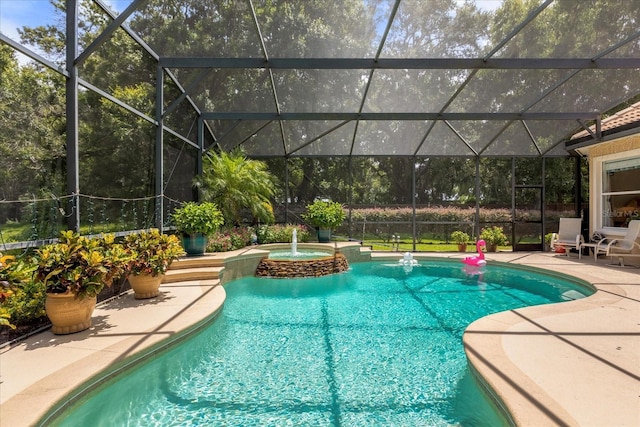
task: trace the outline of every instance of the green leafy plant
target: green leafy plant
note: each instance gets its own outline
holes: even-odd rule
[[[33,282],[33,273],[36,267],[11,255],[2,256],[0,252],[0,326],[6,326],[15,328],[12,322],[12,318],[16,319],[13,313],[15,311],[10,308],[12,303],[16,302],[17,295],[21,293],[22,289]]]
[[[171,219],[178,232],[188,235],[199,233],[209,236],[221,227],[224,221],[222,214],[215,203],[211,202],[196,203],[194,202],[189,202],[176,209],[171,215]]]
[[[46,293],[46,289],[43,283],[32,279],[32,277],[15,290],[12,296],[0,302],[0,311],[8,316],[5,318],[12,323],[4,325],[14,328],[17,325],[18,326],[31,324],[46,316],[45,309]],[[1,320],[0,324],[4,324]]]
[[[460,245],[462,244],[466,244],[469,242],[470,238],[469,234],[465,232],[457,230],[451,233],[451,240]]]
[[[485,240],[487,245],[500,246],[505,245],[507,241],[507,237],[504,233],[503,228],[498,226],[490,226],[482,229],[480,235],[480,239]]]
[[[340,226],[347,216],[341,203],[323,200],[317,200],[314,202],[306,206],[306,212],[302,214],[303,218],[314,226],[319,228],[334,229]]]
[[[546,234],[545,235],[545,239],[544,237],[545,244],[547,248],[550,247],[553,236],[554,233],[548,233]]]
[[[299,224],[286,224],[284,225],[263,225],[256,228],[256,233],[257,239],[259,244],[282,243],[287,243],[292,242],[293,229],[297,229],[297,241],[302,243],[310,241],[311,233],[307,226]]]
[[[276,194],[277,181],[265,162],[254,159],[248,159],[240,147],[230,152],[208,153],[203,160],[203,173],[194,179],[194,183],[198,188],[203,199],[215,203],[219,206],[227,225],[241,225],[244,213],[250,212],[254,222],[273,223],[275,219],[272,205],[270,201]]]
[[[181,242],[175,235],[171,235],[160,233],[158,229],[151,229],[149,230],[130,234],[125,236],[123,244],[125,249],[130,255],[130,259],[128,263],[128,271],[132,274],[136,275],[141,274],[149,274],[155,276],[165,274],[171,263],[184,254]]]
[[[106,286],[110,286],[114,280],[122,275],[126,270],[129,256],[121,245],[116,243],[113,235],[105,235],[95,238],[89,238],[70,231],[62,231],[58,243],[50,244],[38,249],[35,256],[36,269],[35,278],[43,282],[46,288],[47,293],[74,293],[79,299],[96,296]]]

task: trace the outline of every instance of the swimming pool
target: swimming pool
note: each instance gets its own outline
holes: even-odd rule
[[[471,425],[499,425],[505,423],[484,398],[469,374],[461,340],[465,327],[475,319],[497,311],[576,298],[591,293],[571,280],[525,271],[490,265],[479,271],[465,272],[459,262],[421,261],[409,271],[396,263],[375,262],[354,264],[349,273],[313,279],[268,279],[246,278],[226,284],[227,298],[222,314],[202,332],[90,394],[64,414],[58,425],[197,425],[264,426]]]

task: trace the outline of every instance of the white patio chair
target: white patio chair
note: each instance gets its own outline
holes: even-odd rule
[[[611,256],[612,260],[614,256],[618,257],[619,266],[624,266],[624,257],[640,257],[640,245],[637,241],[640,234],[640,220],[633,220],[629,222],[625,236],[622,238],[613,238],[615,239],[606,238],[600,241],[594,249],[594,257],[597,262],[597,256],[600,254],[604,254],[607,256]],[[633,253],[634,249],[638,249],[638,252]]]
[[[550,246],[553,251],[558,247],[563,247],[568,257],[569,249],[575,249],[579,252],[581,245],[585,242],[581,232],[582,220],[581,218],[560,218],[559,225],[559,229],[558,233],[553,233]]]

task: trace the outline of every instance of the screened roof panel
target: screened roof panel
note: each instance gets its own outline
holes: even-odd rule
[[[455,130],[469,145],[475,153],[480,153],[509,122],[505,121],[496,121],[483,120],[479,121],[450,121],[449,123]]]
[[[640,39],[636,38],[616,49],[604,56],[606,58],[640,58]]]
[[[568,121],[561,120],[539,121],[535,120],[525,121],[526,125],[543,154],[554,148],[562,138],[564,135],[576,133],[574,132],[580,129],[580,124],[576,121],[572,120]]]
[[[360,104],[368,74],[362,70],[324,70],[307,69],[303,70],[273,70],[273,76],[280,110],[284,112],[357,112]]]
[[[273,58],[361,58],[373,55],[382,36],[377,30],[376,17],[376,8],[380,2],[384,8],[388,8],[389,1],[376,0],[369,2],[348,1],[337,4],[332,3],[291,0],[254,0],[257,21],[262,35],[267,56]]]
[[[636,33],[639,27],[640,3],[635,1],[604,2],[600,0],[563,0],[553,2],[551,6],[547,7],[531,22],[527,25],[495,55],[499,57],[540,58],[594,58]]]
[[[192,98],[202,111],[253,112],[278,112],[268,71],[261,69],[216,69],[208,70],[204,69],[204,74],[200,75],[200,79],[195,79],[187,85],[192,88]]]
[[[147,1],[125,21],[149,46],[161,56],[190,57],[261,57],[262,53],[259,36],[253,20],[249,2],[241,1],[161,1]]]
[[[217,137],[216,143],[225,151],[232,151],[237,145],[241,144],[253,134],[259,132],[264,128],[274,122],[266,121],[237,120],[235,121],[216,121],[210,122],[210,125]]]
[[[513,121],[500,135],[486,147],[482,154],[486,156],[538,156],[541,154],[524,125],[521,121]]]
[[[640,1],[622,0],[374,0],[335,2],[288,0],[135,0],[80,0],[79,54],[74,62],[82,75],[92,78],[79,84],[106,97],[121,97],[126,105],[126,89],[154,85],[158,67],[165,69],[163,117],[151,117],[187,139],[193,138],[194,122],[190,109],[206,121],[205,141],[216,139],[223,149],[244,145],[252,155],[269,156],[296,155],[449,155],[556,155],[582,123],[588,126],[614,108],[640,95]],[[17,26],[37,27],[24,8],[51,7],[49,1],[2,0],[0,41],[66,76],[66,69],[48,61],[64,62],[64,51],[42,57],[16,42]],[[117,53],[109,69],[93,70],[92,56],[102,56]],[[58,34],[64,34],[64,15],[51,12],[41,24],[57,26]],[[146,106],[144,114],[154,116],[156,112]]]
[[[458,87],[467,78],[469,70],[421,70],[403,69],[401,70],[375,70],[363,110],[367,112],[378,112],[382,111],[397,112],[440,112],[446,103],[454,94]]]
[[[356,122],[348,122],[329,133],[323,135],[323,136],[312,139],[308,142],[290,150],[291,156],[346,156],[350,155]]]
[[[510,70],[479,70],[451,104],[447,111],[456,112],[522,112],[539,99],[545,92],[565,79],[570,75],[571,70],[520,69]]]
[[[424,142],[420,147],[417,154],[421,156],[471,156],[474,154],[471,148],[457,135],[453,131],[444,121],[436,121]]]
[[[400,4],[391,26],[387,40],[381,52],[381,57],[406,58],[449,58],[484,57],[491,47],[488,35],[490,21],[487,14],[479,4],[464,4],[460,1],[457,8],[451,9],[449,3],[435,0],[403,0]],[[486,6],[488,2],[478,2]]]
[[[286,155],[279,122],[273,121],[263,127],[253,135],[244,139],[232,147],[240,146],[243,147],[247,154],[258,157],[282,157]]]
[[[322,121],[318,120],[314,121],[299,121],[294,120],[283,122],[283,125],[287,152],[289,153],[302,147],[316,140],[326,134],[331,132],[345,122],[335,121]],[[317,153],[320,154],[331,154],[329,153]]]
[[[605,111],[640,93],[640,68],[632,69],[582,70],[551,93],[530,109],[533,112],[564,112]]]
[[[383,120],[379,121],[360,121],[358,127],[353,152],[354,155],[399,155],[408,156],[413,155],[430,127],[430,122],[418,121],[412,121]]]

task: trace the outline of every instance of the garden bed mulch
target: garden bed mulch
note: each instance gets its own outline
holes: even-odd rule
[[[8,327],[0,327],[0,347],[12,342],[18,342],[28,337],[43,328],[46,328],[51,326],[49,319],[45,316],[27,324],[20,325],[16,325],[16,329],[12,329]]]

